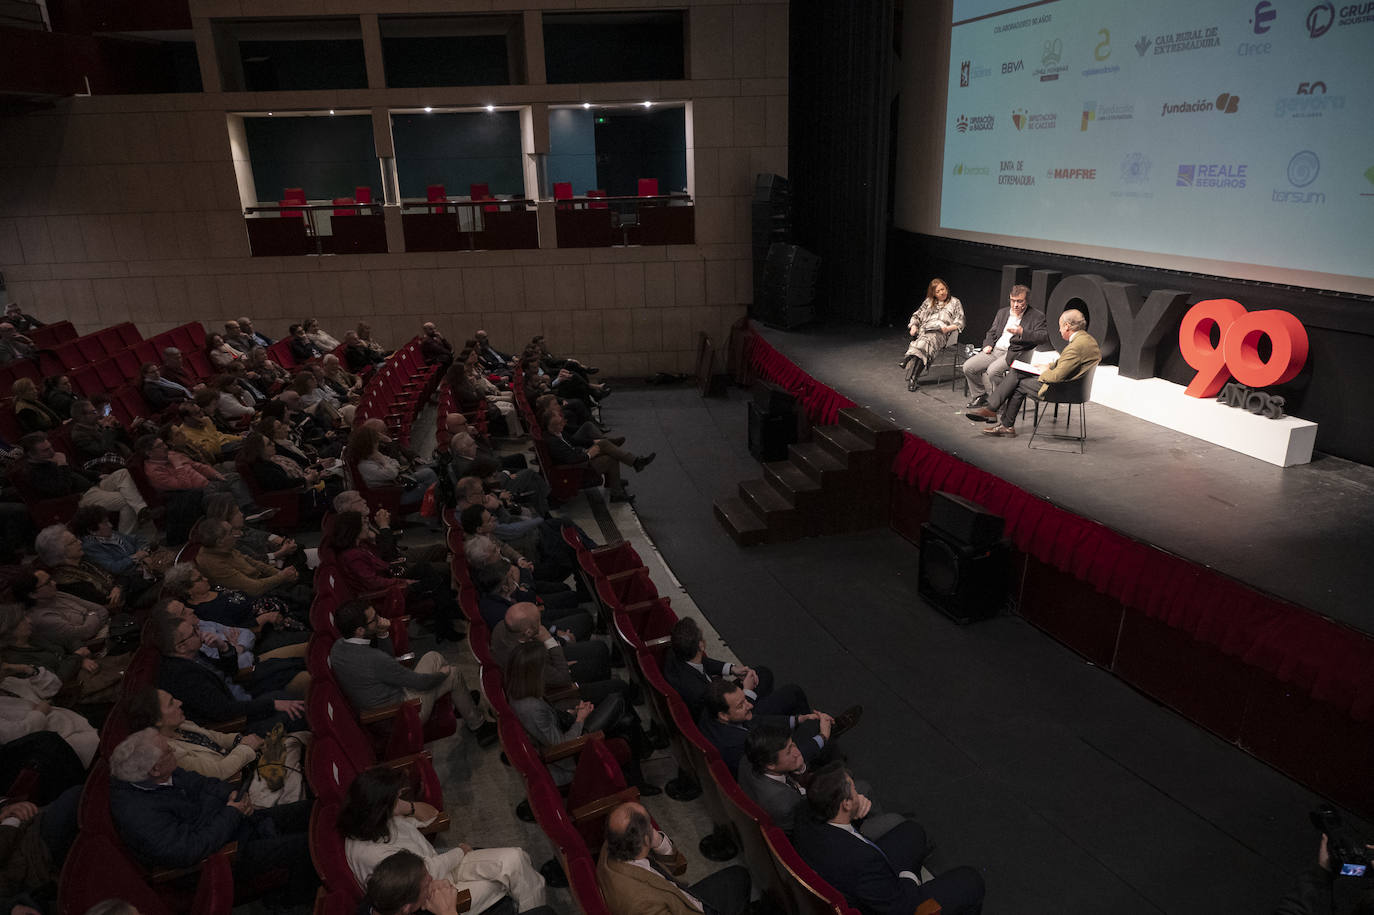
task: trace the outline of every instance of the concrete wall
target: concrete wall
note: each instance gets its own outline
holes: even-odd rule
[[[436,320],[451,338],[463,338],[482,326],[507,349],[543,332],[557,351],[577,354],[612,375],[691,370],[697,331],[723,336],[751,299],[749,204],[756,172],[787,173],[787,6],[785,1],[663,3],[468,0],[439,6],[439,0],[339,2],[335,0],[192,0],[191,7],[207,91],[222,86],[214,50],[216,17],[359,15],[374,87],[360,90],[81,97],[60,101],[54,109],[0,120],[0,258],[10,297],[44,320],[70,319],[83,332],[131,319],[147,335],[199,318],[209,323],[247,313],[272,337],[284,335],[287,324],[313,314],[336,336],[365,318],[384,342],[409,338],[424,320]],[[494,104],[527,107],[533,119],[533,152],[548,153],[548,104],[637,102],[647,99],[688,103],[688,181],[696,203],[696,244],[688,246],[266,258],[250,258],[235,160],[243,150],[231,140],[234,113],[330,109],[372,112],[383,124],[390,109]],[[523,8],[530,83],[510,86],[391,89],[381,87],[377,12],[505,12]],[[670,82],[544,86],[540,10],[656,7],[688,7],[688,79]]]

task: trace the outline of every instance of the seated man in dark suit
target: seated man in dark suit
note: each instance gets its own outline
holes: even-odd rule
[[[817,710],[798,716],[755,716],[750,702],[742,687],[733,680],[720,679],[713,682],[707,690],[702,714],[698,722],[703,735],[716,747],[732,775],[737,775],[749,732],[758,724],[768,723],[787,728],[796,740],[806,762],[818,761],[823,752],[828,756],[833,753],[832,744],[839,735],[853,726],[862,714],[862,707],[856,706],[848,710],[838,719]]]
[[[988,406],[966,412],[965,416],[974,421],[997,421],[996,425],[982,430],[986,435],[1009,437],[1015,437],[1015,421],[1026,396],[1033,394],[1043,398],[1048,392],[1050,385],[1077,380],[1101,361],[1101,352],[1097,341],[1086,332],[1086,319],[1080,310],[1068,309],[1060,317],[1058,327],[1061,337],[1068,342],[1058,358],[1038,375],[1015,369],[1007,374],[996,391],[989,399]]]
[[[577,448],[562,435],[566,424],[561,411],[550,411],[546,418],[547,424],[545,441],[552,462],[557,466],[588,463],[592,469],[604,475],[612,502],[633,502],[633,497],[626,492],[621,477],[620,465],[633,467],[637,474],[655,459],[655,452],[640,457],[607,439],[600,439],[587,449]]]
[[[739,768],[738,781],[742,790],[769,814],[775,824],[790,836],[794,834],[797,825],[807,819],[807,785],[813,777],[788,729],[770,724],[759,724],[746,737],[745,761]],[[867,785],[856,781],[856,790],[860,793],[856,822],[861,819],[860,828],[866,838],[874,839],[904,822],[905,818],[897,814],[883,814],[866,796],[869,790]]]
[[[1010,291],[1008,306],[999,309],[984,337],[982,350],[965,361],[962,367],[972,398],[967,406],[971,409],[988,404],[989,392],[996,389],[1008,372],[1011,363],[1049,341],[1045,313],[1028,305],[1029,288],[1023,285],[1014,285]]]
[[[309,852],[307,833],[313,800],[305,800],[256,811],[246,791],[233,791],[230,783],[178,768],[169,742],[153,727],[133,733],[115,748],[110,759],[110,812],[121,839],[137,859],[153,869],[190,867],[234,840],[239,844],[232,864],[237,878],[247,881],[273,870],[286,869],[288,884],[280,902],[299,905],[312,899],[318,882]]]
[[[811,710],[805,694],[799,686],[788,683],[774,690],[772,671],[765,667],[754,668],[713,659],[706,655],[704,638],[695,619],[685,616],[675,624],[671,632],[671,648],[663,667],[664,677],[683,699],[694,718],[700,716],[707,691],[713,680],[722,678],[738,680],[757,713],[763,715],[801,715]]]
[[[849,772],[838,762],[815,772],[806,797],[813,819],[800,826],[792,843],[803,859],[866,915],[911,915],[926,899],[937,899],[944,915],[979,915],[985,890],[981,875],[972,867],[959,867],[921,884],[918,875],[928,850],[925,832],[918,824],[908,820],[874,840],[863,835],[852,825],[862,802]]]
[[[747,867],[734,865],[717,872],[690,886],[685,886],[670,876],[667,867],[679,867],[685,861],[668,837],[654,827],[645,808],[637,803],[629,802],[616,807],[606,819],[606,837],[597,869],[598,884],[613,915],[635,915],[652,912],[673,915],[739,915],[748,908],[751,882]]]
[[[247,731],[265,735],[276,723],[282,722],[289,731],[306,730],[305,702],[282,691],[270,691],[254,696],[227,676],[201,653],[202,637],[191,621],[164,614],[154,625],[154,641],[162,655],[155,684],[182,702],[188,718],[208,725],[242,717],[247,720]]]
[[[312,359],[322,357],[324,354],[316,344],[306,334],[303,324],[292,324],[289,328],[289,340],[288,347],[291,354],[298,363],[305,363]]]

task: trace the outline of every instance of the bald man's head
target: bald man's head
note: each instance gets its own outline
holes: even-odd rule
[[[466,418],[463,414],[454,412],[446,414],[445,423],[445,427],[450,435],[466,430],[468,425]]]
[[[607,852],[613,860],[632,861],[647,857],[651,844],[653,827],[647,811],[641,804],[628,802],[615,807],[606,820],[606,840]]]
[[[540,612],[538,607],[530,602],[517,602],[509,607],[505,616],[505,623],[509,629],[516,633],[521,641],[527,641],[537,636],[540,623]]]

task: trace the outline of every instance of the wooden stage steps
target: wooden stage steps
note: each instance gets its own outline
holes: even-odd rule
[[[764,478],[740,482],[737,496],[717,500],[714,505],[715,517],[740,545],[797,540],[802,537],[853,532],[889,524],[891,465],[902,444],[902,429],[866,409],[853,407],[839,410],[837,425],[813,427],[810,441],[788,445],[788,461],[763,463]]]

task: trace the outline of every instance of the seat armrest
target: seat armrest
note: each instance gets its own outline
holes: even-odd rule
[[[577,755],[593,738],[604,739],[604,734],[600,731],[595,731],[576,738],[544,749],[540,755],[545,764]]]
[[[587,821],[596,821],[608,816],[611,811],[621,803],[638,801],[640,791],[632,785],[617,792],[595,800],[569,811],[569,815],[575,823]]]
[[[364,725],[371,725],[387,721],[398,716],[402,708],[407,705],[412,705],[418,713],[420,706],[420,700],[416,697],[399,703],[367,709],[359,712],[359,722]]]
[[[205,863],[208,858],[190,866],[178,868],[161,868],[149,869],[148,874],[149,882],[153,884],[167,883],[197,873]],[[222,855],[232,864],[237,852],[237,842],[229,842],[210,857]]]

